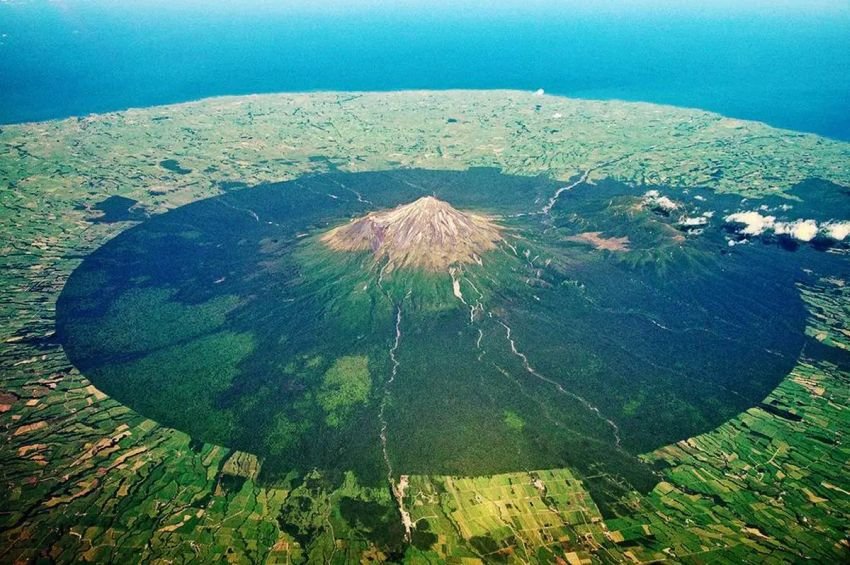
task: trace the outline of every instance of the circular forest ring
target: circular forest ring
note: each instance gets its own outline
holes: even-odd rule
[[[201,439],[262,455],[264,476],[272,480],[292,470],[356,471],[365,482],[379,482],[388,472],[481,475],[526,469],[570,466],[587,475],[601,471],[640,489],[652,485],[653,475],[635,455],[710,429],[761,401],[791,369],[804,343],[805,312],[794,284],[803,264],[830,261],[829,255],[805,248],[791,254],[776,245],[728,246],[719,212],[741,201],[705,190],[646,191],[612,181],[572,186],[544,177],[509,176],[491,168],[455,172],[412,169],[363,173],[331,173],[233,191],[156,216],[126,231],[89,256],[71,276],[58,302],[57,330],[72,362],[100,389],[142,414]],[[705,217],[697,231],[681,218]]]

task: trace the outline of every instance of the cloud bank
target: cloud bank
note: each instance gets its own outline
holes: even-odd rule
[[[754,237],[772,233],[778,236],[786,236],[801,242],[810,242],[816,238],[820,237],[843,242],[850,234],[850,222],[832,220],[818,224],[814,219],[801,219],[790,221],[777,221],[776,217],[771,215],[764,215],[757,211],[745,211],[731,214],[723,218],[727,224],[738,225],[737,234]]]

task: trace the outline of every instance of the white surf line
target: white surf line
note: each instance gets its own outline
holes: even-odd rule
[[[558,391],[576,400],[602,420],[611,428],[615,439],[616,448],[620,449],[621,444],[620,431],[616,423],[602,414],[598,408],[581,396],[567,390],[559,383],[539,373],[530,364],[526,355],[517,349],[515,341],[512,337],[512,329],[502,321],[497,318],[498,323],[504,327],[506,331],[506,338],[509,342],[512,353],[521,359],[527,372],[555,387]]]

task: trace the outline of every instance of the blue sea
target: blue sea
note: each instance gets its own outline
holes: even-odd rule
[[[602,1],[607,9],[595,10],[593,1],[575,10],[576,3],[549,6],[533,1],[495,9],[483,2],[457,10],[451,2],[438,2],[431,7],[404,4],[390,9],[377,3],[330,5],[332,9],[282,4],[144,0],[126,3],[103,0],[0,0],[0,123],[32,121],[189,100],[218,95],[288,91],[489,88],[539,89],[575,97],[649,101],[716,111],[729,116],[763,121],[778,126],[850,141],[850,1],[799,3],[773,10],[767,2],[751,9],[733,9],[731,1],[703,10],[681,10],[623,2],[623,9]]]

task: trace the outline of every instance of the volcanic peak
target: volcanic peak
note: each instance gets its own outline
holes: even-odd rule
[[[480,262],[480,255],[496,247],[496,243],[501,239],[499,227],[489,217],[457,210],[449,204],[434,197],[428,196],[390,210],[374,212],[331,230],[322,236],[322,241],[330,248],[341,251],[371,251],[377,261],[385,259],[389,270],[401,267],[416,267],[431,271],[443,271],[453,264]]]

